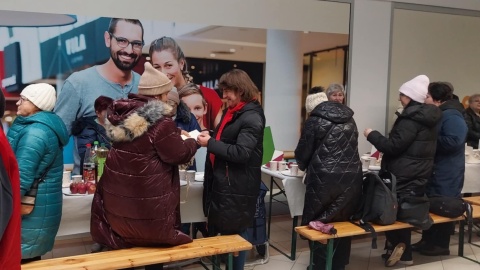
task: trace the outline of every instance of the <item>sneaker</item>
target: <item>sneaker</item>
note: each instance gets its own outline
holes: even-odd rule
[[[450,255],[450,250],[447,248],[442,248],[438,246],[433,246],[433,248],[421,250],[420,253],[421,254],[427,256],[445,256]]]
[[[405,250],[405,245],[404,243],[400,243],[398,244],[397,244],[393,251],[391,253],[387,260],[385,262],[385,266],[387,267],[391,267],[397,264],[400,260],[402,255]]]

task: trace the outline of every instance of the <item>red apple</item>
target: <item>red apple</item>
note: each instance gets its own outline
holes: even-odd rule
[[[86,183],[87,191],[89,187],[93,184],[96,184],[92,181],[87,181]]]
[[[94,194],[96,190],[96,186],[95,183],[92,183],[92,184],[88,186],[87,191],[88,194]]]
[[[70,184],[70,188],[71,194],[74,194],[78,193],[78,183],[74,182]]]
[[[78,189],[78,193],[81,194],[86,194],[87,188],[86,184],[84,182],[80,182],[82,183],[79,183],[77,187]]]

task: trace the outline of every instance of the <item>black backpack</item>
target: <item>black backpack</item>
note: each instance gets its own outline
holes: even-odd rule
[[[397,218],[398,204],[396,192],[396,178],[393,174],[383,171],[378,173],[369,172],[363,175],[362,192],[359,207],[355,213],[350,219],[352,223],[361,227],[366,231],[372,233],[372,248],[376,248],[376,233],[373,227],[367,222],[371,222],[380,225],[389,225],[394,224]]]

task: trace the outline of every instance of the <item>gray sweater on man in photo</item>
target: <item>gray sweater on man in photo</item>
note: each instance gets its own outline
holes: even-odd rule
[[[132,80],[124,86],[110,81],[101,76],[98,70],[98,66],[94,66],[84,70],[71,74],[66,80],[58,96],[54,111],[64,122],[69,135],[71,135],[72,122],[80,118],[95,116],[94,102],[98,97],[103,95],[114,99],[127,98],[128,93],[138,93],[138,84],[140,79],[140,75],[132,71],[133,75]],[[80,174],[79,161],[76,145],[74,148],[74,174]]]

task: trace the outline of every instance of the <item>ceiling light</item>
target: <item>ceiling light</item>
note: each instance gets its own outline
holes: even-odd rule
[[[194,70],[195,68],[196,67],[192,65],[190,68],[190,69]]]
[[[211,57],[215,57],[217,55],[215,53],[211,53],[210,56]]]
[[[231,48],[228,50],[232,53],[235,53],[236,51],[236,49],[232,48]]]
[[[17,27],[31,27],[54,26],[59,26],[71,24],[77,22],[77,17],[74,15],[41,13],[31,12],[12,11],[0,10],[0,26]]]

